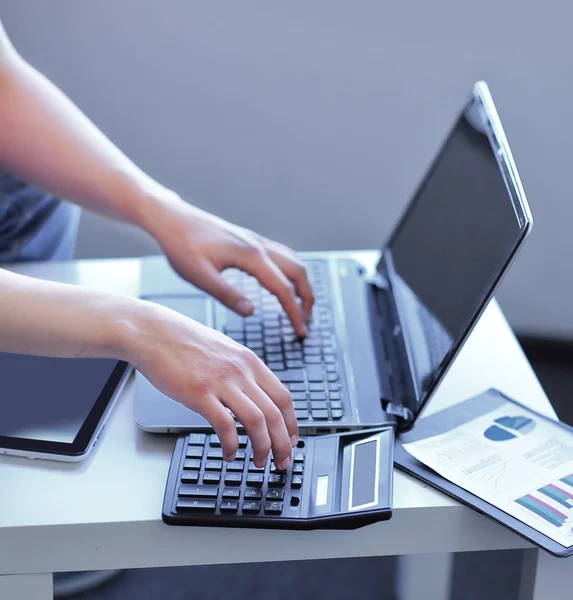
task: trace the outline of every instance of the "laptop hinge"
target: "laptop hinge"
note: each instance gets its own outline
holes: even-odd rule
[[[408,408],[402,405],[398,405],[392,402],[391,402],[386,405],[385,409],[387,413],[397,417],[405,421],[410,422],[414,417],[413,412]]]

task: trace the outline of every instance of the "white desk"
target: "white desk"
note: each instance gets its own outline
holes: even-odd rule
[[[134,389],[129,385],[110,419],[91,458],[83,464],[73,465],[1,456],[0,462],[0,598],[8,600],[46,600],[51,597],[51,572],[62,571],[317,559],[385,555],[413,555],[501,549],[532,548],[517,536],[400,472],[395,473],[393,519],[350,532],[334,531],[308,532],[169,527],[160,521],[165,480],[173,446],[172,438],[143,433],[133,424]],[[452,404],[493,385],[542,413],[556,415],[496,302],[491,304],[430,405],[432,410]],[[135,295],[139,293],[141,271],[164,259],[156,257],[146,259],[81,261],[60,265],[28,266],[20,271],[61,281],[74,281],[90,287]],[[528,597],[538,600],[552,596],[553,600],[570,598],[566,572],[573,563],[532,550],[529,554]],[[371,262],[375,253],[351,253]]]

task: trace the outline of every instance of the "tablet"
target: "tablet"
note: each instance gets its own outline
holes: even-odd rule
[[[80,461],[86,458],[93,447],[115,402],[120,394],[132,370],[128,363],[110,359],[74,358],[56,358],[0,353],[0,453],[27,457],[66,461]]]

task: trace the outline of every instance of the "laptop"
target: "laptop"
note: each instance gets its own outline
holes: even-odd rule
[[[376,267],[370,269],[360,262],[331,253],[306,253],[305,261],[316,298],[308,338],[298,340],[279,303],[250,276],[231,269],[224,276],[244,290],[257,306],[253,316],[242,318],[199,291],[176,279],[166,262],[155,265],[153,273],[143,274],[145,297],[217,329],[256,352],[291,392],[300,430],[302,435],[315,435],[364,429],[389,425],[399,431],[408,430],[443,379],[494,293],[501,279],[532,227],[532,215],[487,83],[475,83],[454,124],[382,250]],[[161,433],[176,433],[211,430],[204,418],[160,393],[140,373],[136,374],[136,421],[143,430]],[[385,219],[382,207],[375,219]],[[356,218],[373,219],[372,214]]]

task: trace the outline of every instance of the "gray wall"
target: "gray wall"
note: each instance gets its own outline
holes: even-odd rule
[[[572,170],[571,134],[572,54],[570,24],[573,11],[565,1],[549,0],[530,9],[522,0],[483,0],[471,4],[453,0],[401,2],[359,0],[202,2],[186,0],[0,0],[0,14],[15,44],[28,59],[52,79],[139,165],[198,205],[301,249],[377,247],[384,240],[450,125],[473,80],[484,78],[491,84],[536,219],[534,232],[498,295],[512,323],[521,330],[573,335],[571,204],[569,183]],[[80,256],[127,256],[157,251],[150,239],[128,228],[84,214],[78,252]]]

